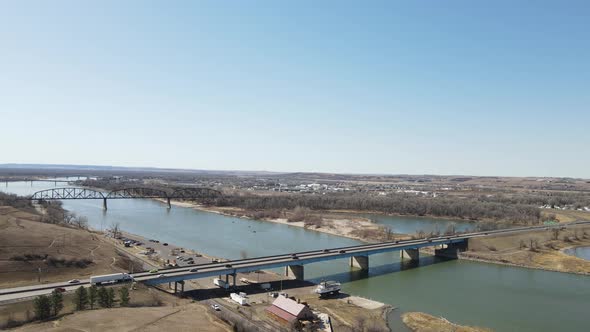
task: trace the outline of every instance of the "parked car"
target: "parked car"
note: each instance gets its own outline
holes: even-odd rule
[[[216,311],[220,311],[221,309],[219,305],[218,304],[214,304],[210,306]]]

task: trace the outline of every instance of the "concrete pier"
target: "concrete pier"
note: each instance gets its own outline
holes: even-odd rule
[[[418,261],[419,259],[419,250],[417,249],[406,249],[400,251],[400,256],[402,260],[406,258],[407,258],[414,261]]]
[[[369,268],[369,257],[367,256],[352,256],[354,257],[350,257],[350,266],[358,268],[362,270],[368,270]]]
[[[105,198],[103,198],[103,210],[107,210],[107,199]]]
[[[435,256],[440,257],[451,258],[455,259],[458,258],[458,254],[463,251],[467,250],[467,241],[459,243],[452,243],[447,245],[442,248],[438,249],[435,249]]]
[[[302,265],[291,265],[285,267],[285,274],[286,276],[296,280],[304,280],[304,266]]]

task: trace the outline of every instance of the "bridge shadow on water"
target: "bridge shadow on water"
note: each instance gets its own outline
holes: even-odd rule
[[[406,260],[372,267],[367,271],[352,268],[348,271],[324,276],[320,278],[312,278],[305,280],[295,280],[287,279],[268,282],[271,286],[273,291],[287,291],[291,289],[306,287],[313,287],[323,280],[331,280],[343,283],[355,281],[388,274],[406,271],[449,261],[453,259],[430,256],[422,256],[419,261],[414,261]],[[200,300],[227,297],[230,291],[219,288],[208,288],[206,289],[199,289],[186,291],[185,295],[192,298]],[[262,289],[255,283],[250,285],[239,285],[234,291],[244,292],[248,294],[256,294],[265,293],[271,291]],[[350,295],[342,293],[336,296],[340,298],[345,298]]]
[[[422,256],[419,261],[404,260],[402,261],[370,267],[369,270],[363,270],[351,268],[351,270],[339,273],[324,276],[317,278],[307,279],[312,282],[317,283],[323,280],[334,280],[343,283],[355,281],[383,275],[405,271],[449,261],[454,259],[431,256]]]

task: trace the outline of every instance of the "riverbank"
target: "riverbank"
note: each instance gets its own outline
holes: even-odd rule
[[[590,275],[590,261],[567,254],[563,251],[570,248],[590,246],[590,226],[578,225],[559,230],[542,230],[529,232],[522,234],[505,235],[490,237],[471,239],[469,243],[469,250],[460,254],[458,258],[475,261],[550,271],[586,275]]]
[[[441,332],[491,332],[492,330],[484,328],[458,325],[451,322],[441,317],[436,317],[425,313],[417,312],[410,312],[402,314],[402,321],[414,332],[434,332],[432,331]]]
[[[390,232],[387,227],[378,224],[367,218],[349,214],[348,212],[335,211],[313,212],[311,214],[315,220],[314,222],[298,221],[289,221],[291,212],[284,212],[283,216],[279,218],[264,217],[255,217],[256,211],[247,211],[239,208],[229,207],[217,207],[205,206],[191,202],[182,202],[172,201],[171,205],[195,209],[198,210],[233,217],[270,222],[274,223],[303,228],[310,230],[348,238],[370,243],[383,241],[394,240],[408,239],[409,235]],[[164,199],[155,199],[159,202],[166,203]]]

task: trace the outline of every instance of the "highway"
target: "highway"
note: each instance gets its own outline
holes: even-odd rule
[[[293,265],[302,265],[317,262],[359,256],[366,256],[379,253],[399,250],[414,249],[445,244],[460,243],[468,239],[472,238],[556,228],[566,228],[573,225],[590,224],[590,221],[579,221],[565,224],[522,227],[508,229],[443,236],[423,239],[386,242],[316,250],[253,258],[234,260],[215,263],[196,264],[181,267],[165,268],[159,269],[157,273],[152,273],[145,271],[131,274],[135,281],[142,282],[150,285],[229,274],[240,272],[247,272]],[[0,289],[0,302],[31,297],[49,293],[56,288],[64,288],[69,291],[77,288],[82,285],[86,286],[90,284],[89,279],[81,279],[79,283],[73,284],[64,282],[4,289]]]

